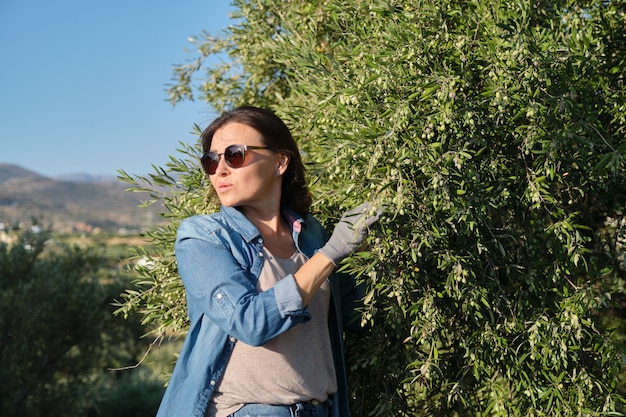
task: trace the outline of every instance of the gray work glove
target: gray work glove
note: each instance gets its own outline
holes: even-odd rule
[[[376,207],[370,202],[365,202],[356,208],[346,212],[336,226],[328,242],[320,250],[336,267],[344,259],[360,246],[365,239],[368,232],[368,228],[377,221],[382,213],[381,209]]]

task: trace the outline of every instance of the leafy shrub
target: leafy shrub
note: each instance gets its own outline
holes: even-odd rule
[[[177,68],[170,96],[173,102],[199,95],[218,110],[250,103],[273,108],[298,136],[308,165],[316,201],[313,209],[330,229],[342,211],[365,199],[389,203],[389,212],[372,234],[369,251],[352,257],[344,266],[369,284],[362,320],[374,324],[366,338],[348,340],[354,415],[516,415],[520,416],[609,415],[622,401],[616,390],[622,362],[617,343],[602,328],[599,317],[622,292],[624,277],[623,249],[614,244],[623,228],[607,227],[614,220],[623,225],[626,191],[625,152],[626,102],[623,71],[626,52],[623,1],[381,1],[340,2],[335,0],[277,2],[238,0],[234,24],[221,38],[203,34],[197,40],[198,59]],[[177,218],[211,209],[197,162],[197,147],[189,146],[184,156],[145,181],[162,182],[177,192],[165,198],[172,213],[172,228],[153,233],[160,247],[155,268],[145,272],[144,291],[128,294],[124,312],[140,311],[148,322],[158,324],[161,333],[185,331],[184,300],[171,248]],[[228,62],[205,67],[209,56],[227,52]],[[197,71],[206,71],[199,91],[193,91],[190,81]]]

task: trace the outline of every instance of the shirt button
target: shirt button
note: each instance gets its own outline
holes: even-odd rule
[[[211,380],[210,383],[211,386],[213,386],[217,383],[216,382],[215,380]]]
[[[219,299],[217,300],[222,299],[223,295],[220,293],[219,292],[216,296],[216,298]]]
[[[259,256],[262,257],[264,256],[263,252],[259,252]]]
[[[263,239],[261,238],[260,237],[258,241],[261,245],[263,243]]]
[[[236,338],[232,336],[230,337],[230,341],[234,343],[235,341],[236,343]]]

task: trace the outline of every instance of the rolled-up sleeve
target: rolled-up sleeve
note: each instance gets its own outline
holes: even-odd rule
[[[295,278],[290,274],[279,281],[273,286],[275,299],[282,317],[295,316],[302,316],[302,320],[307,322],[311,317],[307,308],[303,309],[302,304],[302,300],[299,289],[295,281]]]

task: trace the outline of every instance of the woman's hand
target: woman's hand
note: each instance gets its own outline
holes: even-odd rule
[[[381,209],[370,202],[365,202],[356,208],[346,212],[336,226],[328,242],[319,251],[323,254],[336,266],[344,259],[360,246],[367,236],[368,228],[377,221],[382,213]]]

